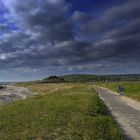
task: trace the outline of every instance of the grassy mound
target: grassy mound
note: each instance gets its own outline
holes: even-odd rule
[[[42,94],[36,95],[32,98],[25,100],[20,101],[4,106],[0,106],[0,139],[5,140],[48,140],[122,140],[123,138],[120,132],[115,123],[112,119],[108,113],[106,106],[104,104],[99,98],[95,91],[87,86],[82,84],[78,84],[70,85],[70,88],[63,89],[61,84],[59,84],[60,89],[55,90],[50,92],[45,90],[46,85],[49,89],[48,85],[42,84],[37,89],[40,93],[43,92],[43,96]],[[32,89],[38,85],[27,85]]]

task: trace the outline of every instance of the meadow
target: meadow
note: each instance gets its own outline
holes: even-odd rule
[[[30,98],[24,100],[18,101],[11,104],[5,105],[0,105],[0,140],[122,140],[124,139],[117,125],[112,118],[109,113],[106,107],[102,101],[98,96],[94,89],[86,84],[77,84],[79,83],[71,84],[73,83],[67,84],[30,84],[26,83],[28,84],[23,84],[23,86],[28,87],[32,92],[39,93]]]
[[[135,100],[140,101],[140,82],[108,82],[99,84],[98,85],[105,87],[106,87],[117,92],[118,86],[122,86],[121,85],[125,87],[125,96],[127,96]]]

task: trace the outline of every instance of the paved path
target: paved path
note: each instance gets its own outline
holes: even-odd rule
[[[3,104],[11,103],[12,102],[18,100],[25,99],[30,96],[32,95],[30,94],[28,89],[23,87],[19,87],[10,85],[8,85],[6,89],[0,90],[0,105]]]
[[[95,87],[96,90],[109,109],[111,113],[114,117],[115,119],[118,123],[124,134],[126,138],[126,140],[140,140],[140,103],[134,101],[126,97],[120,96],[118,95],[114,92],[108,89],[100,87]]]

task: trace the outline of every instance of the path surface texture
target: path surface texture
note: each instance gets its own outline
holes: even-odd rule
[[[96,90],[109,109],[112,115],[115,119],[117,123],[118,123],[124,134],[126,138],[126,140],[140,140],[140,103],[137,102],[124,96],[120,96],[116,93],[108,89],[101,87],[95,87]]]
[[[25,99],[30,96],[31,96],[28,89],[23,87],[11,86],[13,85],[8,85],[6,89],[4,89],[0,90],[0,105],[3,104],[11,103],[12,102],[18,100]]]

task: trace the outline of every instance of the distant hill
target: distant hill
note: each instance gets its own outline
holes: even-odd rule
[[[72,75],[68,75],[60,76],[65,79],[66,82],[92,82],[97,81],[101,82],[100,81],[102,82],[107,81],[105,82],[110,81],[140,81],[140,74],[126,74],[122,75],[124,74],[120,75],[100,75],[84,74],[74,74]]]
[[[97,76],[96,75],[84,74],[75,74],[71,75],[65,75],[61,77],[64,78],[66,82],[84,82],[95,81]]]
[[[39,82],[44,83],[54,83],[69,82],[115,82],[119,81],[118,82],[120,81],[124,82],[122,81],[140,81],[140,74],[130,74],[114,75],[103,75],[87,74],[72,74],[72,75],[56,76],[52,76],[45,78]]]

